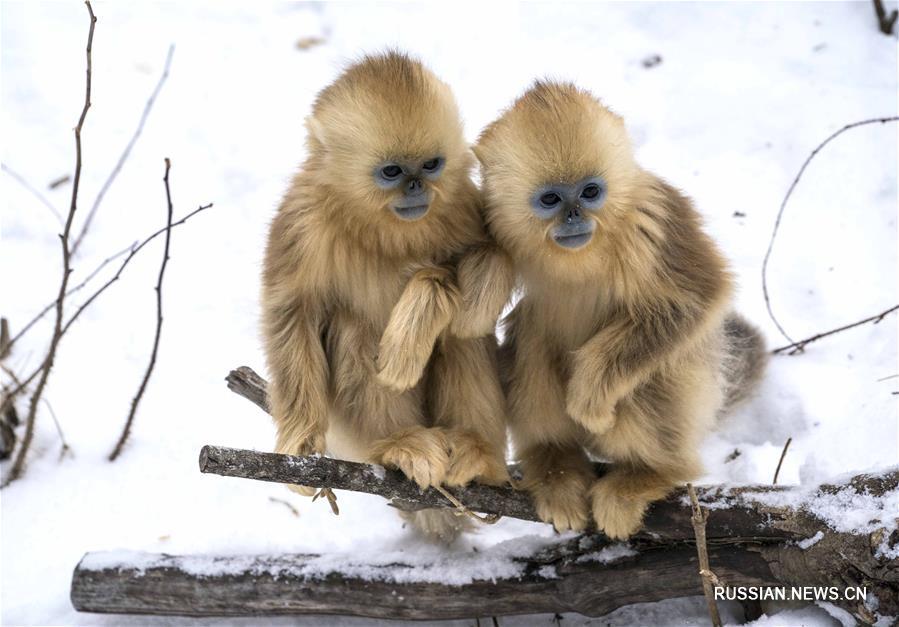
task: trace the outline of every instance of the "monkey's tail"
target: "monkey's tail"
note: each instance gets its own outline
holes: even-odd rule
[[[768,353],[763,336],[759,330],[739,314],[731,312],[725,320],[723,328],[724,340],[724,356],[722,362],[722,372],[724,384],[724,400],[720,414],[724,414],[750,397],[757,387],[764,373],[768,358]]]
[[[399,511],[400,516],[430,541],[451,544],[462,532],[471,530],[473,526],[470,519],[459,515],[455,510],[434,508],[409,512],[405,511]]]

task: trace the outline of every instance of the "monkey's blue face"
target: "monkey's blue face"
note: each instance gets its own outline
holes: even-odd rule
[[[395,191],[389,204],[394,214],[402,220],[411,221],[418,220],[426,215],[433,199],[433,193],[428,183],[438,180],[444,168],[445,158],[438,156],[425,159],[413,160],[388,160],[376,166],[373,173],[374,182],[380,189]]]
[[[591,176],[574,183],[554,183],[540,187],[531,195],[531,206],[534,213],[542,220],[554,222],[549,231],[552,240],[558,245],[567,249],[578,249],[586,245],[592,238],[597,223],[589,216],[601,208],[606,198],[607,186],[604,180],[598,176]]]

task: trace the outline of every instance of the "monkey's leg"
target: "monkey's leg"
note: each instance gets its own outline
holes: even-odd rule
[[[476,478],[486,483],[501,484],[509,480],[505,462],[506,439],[505,435],[506,405],[498,376],[495,339],[491,336],[477,339],[461,339],[445,334],[440,341],[428,376],[429,406],[436,425],[445,427],[450,455],[450,463],[445,482],[449,485],[463,485]]]
[[[557,531],[562,532],[568,530],[581,531],[586,528],[589,517],[588,493],[594,477],[591,465],[582,446],[576,443],[566,444],[553,444],[543,443],[534,445],[524,451],[519,455],[524,477],[520,485],[531,493],[540,519],[553,525]]]
[[[531,493],[541,519],[554,525],[558,531],[582,530],[586,527],[589,516],[588,489],[594,478],[592,467],[583,448],[584,432],[567,415],[565,409],[565,396],[561,380],[543,338],[532,335],[521,336],[516,327],[529,328],[527,324],[523,325],[513,316],[504,347],[510,366],[506,382],[510,416],[510,427],[518,458],[521,462],[524,476],[522,486]]]
[[[598,451],[613,462],[611,471],[596,482],[591,490],[594,518],[599,528],[612,538],[623,539],[638,531],[648,504],[664,497],[674,488],[701,475],[702,467],[699,455],[699,441],[712,423],[721,401],[721,393],[713,365],[701,363],[701,357],[693,360],[684,360],[668,372],[659,373],[619,403],[616,424],[602,436],[596,439]]]
[[[425,428],[423,384],[405,392],[396,392],[379,384],[375,377],[375,355],[378,337],[374,327],[348,312],[337,312],[329,326],[328,349],[335,395],[333,423],[328,435],[330,451],[345,458],[397,467],[422,488],[440,484],[446,475],[448,459],[445,435],[441,429]]]
[[[398,391],[408,390],[419,381],[432,353],[436,339],[449,324],[457,305],[458,293],[453,280],[452,272],[449,268],[434,266],[419,270],[413,275],[392,311],[387,325],[381,337],[377,361],[378,365],[377,380],[383,385]]]
[[[462,257],[457,266],[456,276],[460,297],[459,307],[450,325],[450,332],[461,338],[483,337],[494,333],[497,321],[510,297],[514,284],[514,272],[511,260],[506,253],[493,243],[480,245],[470,250]]]
[[[321,340],[322,315],[315,306],[294,303],[286,307],[267,306],[264,316],[269,370],[272,378],[269,390],[271,410],[277,429],[275,452],[296,455],[305,455],[324,451],[328,411],[328,372],[325,352]],[[310,497],[316,490],[302,486],[289,486],[295,491]]]
[[[683,473],[622,464],[613,466],[607,474],[595,482],[590,490],[593,514],[598,529],[613,539],[623,540],[634,534],[640,527],[647,508],[653,501],[661,499],[682,483]]]

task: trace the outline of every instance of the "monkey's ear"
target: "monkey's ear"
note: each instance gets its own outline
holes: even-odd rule
[[[325,141],[325,134],[324,125],[314,117],[310,115],[305,120],[305,126],[310,137],[316,142],[322,146],[327,145]]]

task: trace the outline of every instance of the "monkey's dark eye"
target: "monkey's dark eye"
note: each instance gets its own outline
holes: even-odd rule
[[[439,167],[440,163],[440,158],[433,158],[423,163],[422,168],[426,171],[434,171]]]
[[[590,184],[583,189],[581,193],[581,198],[588,200],[595,200],[600,194],[600,187],[596,184]]]
[[[562,200],[561,196],[554,192],[548,192],[540,196],[539,201],[542,206],[548,208],[553,207],[559,204]]]
[[[391,180],[396,178],[402,174],[402,170],[399,166],[395,165],[387,165],[381,169],[380,173],[382,177],[386,179]]]

